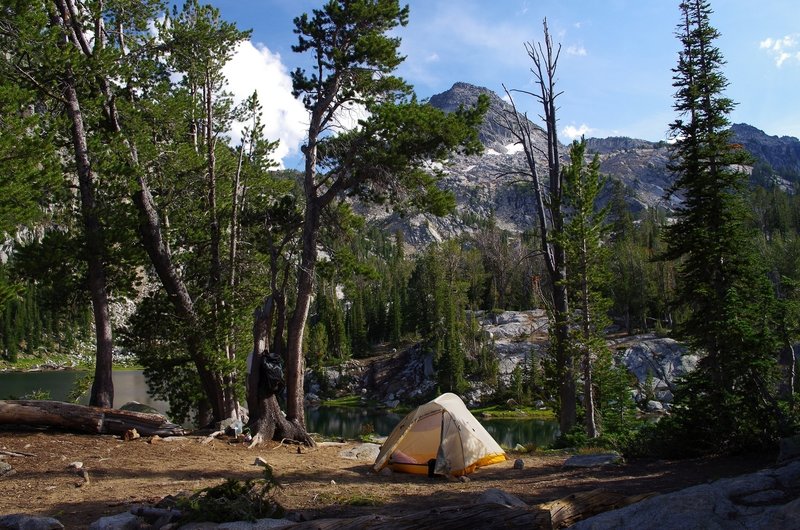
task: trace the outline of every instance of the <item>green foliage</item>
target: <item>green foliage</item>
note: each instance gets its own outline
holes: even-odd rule
[[[735,104],[721,94],[728,83],[720,71],[724,63],[720,50],[712,44],[719,34],[710,24],[711,9],[706,1],[694,0],[681,3],[682,20],[677,32],[683,46],[674,77],[676,96],[674,107],[679,116],[670,127],[675,141],[670,168],[678,175],[672,191],[680,191],[684,197],[676,222],[666,228],[667,258],[682,258],[678,279],[679,301],[689,309],[689,316],[679,330],[692,350],[703,355],[698,366],[676,393],[674,426],[683,433],[683,443],[693,444],[700,451],[730,451],[774,442],[778,432],[779,411],[772,395],[776,386],[775,354],[778,345],[774,331],[774,297],[754,247],[745,198],[746,177],[735,168],[748,160],[745,152],[731,145],[727,116]]]
[[[275,499],[275,493],[280,487],[272,469],[269,465],[264,465],[264,478],[256,480],[250,479],[243,481],[232,479],[228,479],[220,485],[203,489],[184,499],[179,499],[177,507],[183,514],[181,521],[203,521],[219,523],[234,521],[254,521],[260,518],[280,518],[284,516],[285,510]]]
[[[79,403],[82,397],[89,392],[94,381],[93,370],[88,370],[79,376],[74,382],[67,397],[67,401],[71,403]]]
[[[416,330],[423,337],[426,347],[433,351],[437,377],[441,391],[461,392],[466,388],[465,367],[466,363],[465,346],[468,331],[465,326],[463,315],[465,310],[465,285],[462,279],[459,264],[460,248],[457,242],[451,241],[440,245],[433,245],[417,258],[410,282],[411,297]]]

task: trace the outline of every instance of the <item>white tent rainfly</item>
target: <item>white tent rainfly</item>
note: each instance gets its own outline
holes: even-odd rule
[[[388,466],[394,471],[428,475],[439,474],[458,476],[473,472],[476,468],[506,461],[506,456],[503,450],[466,407],[458,395],[446,393],[412,411],[396,426],[383,445],[374,465],[376,472]]]

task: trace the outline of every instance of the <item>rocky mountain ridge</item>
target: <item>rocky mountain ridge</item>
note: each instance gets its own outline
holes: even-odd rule
[[[454,156],[439,168],[446,174],[440,184],[456,196],[456,214],[443,218],[422,214],[404,217],[385,209],[374,208],[361,211],[387,231],[404,231],[406,243],[416,248],[474,231],[488,218],[493,217],[499,227],[518,233],[531,229],[537,223],[535,205],[529,181],[520,171],[525,168],[524,152],[504,125],[504,119],[512,110],[511,105],[489,89],[458,81],[451,89],[431,97],[428,103],[447,112],[476,103],[479,94],[489,95],[490,109],[479,133],[485,148],[481,156]],[[670,212],[680,203],[680,196],[665,198],[674,178],[667,167],[670,155],[669,144],[625,137],[587,138],[588,156],[599,155],[601,172],[624,185],[627,191],[629,208],[634,212],[653,206]],[[800,140],[790,137],[770,136],[749,124],[732,125],[733,141],[742,145],[757,160],[774,170],[774,179],[788,190],[793,182],[800,181]],[[546,145],[544,131],[534,123],[535,144],[542,148]],[[561,157],[565,162],[568,155],[568,146],[562,144]],[[537,161],[544,169],[546,161],[540,153]],[[610,197],[610,188],[603,199]]]

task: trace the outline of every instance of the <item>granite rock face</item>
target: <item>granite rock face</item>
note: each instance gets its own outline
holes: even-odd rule
[[[490,108],[478,134],[485,148],[481,156],[454,155],[446,164],[430,167],[443,172],[441,186],[456,195],[456,214],[443,218],[422,214],[402,216],[387,208],[356,208],[371,220],[391,232],[401,229],[411,250],[478,230],[478,221],[493,217],[500,228],[519,233],[534,227],[538,222],[530,184],[513,171],[526,168],[524,153],[505,125],[506,119],[514,111],[509,103],[489,89],[458,81],[449,90],[431,97],[428,103],[447,112],[455,111],[461,106],[473,106],[481,93],[489,96]],[[670,157],[670,145],[665,141],[655,142],[624,137],[587,138],[587,161],[595,154],[599,155],[601,173],[609,175],[609,182],[600,202],[610,199],[612,182],[622,182],[627,192],[627,205],[633,212],[654,206],[671,212],[680,204],[681,196],[675,194],[667,198],[667,191],[675,179],[667,167]],[[752,126],[738,123],[732,127],[732,141],[741,145],[757,159],[773,168],[778,181],[788,185],[789,180],[800,176],[800,139],[770,136]],[[547,166],[542,153],[546,152],[545,134],[534,117],[530,122],[533,132],[533,142],[537,149],[536,159],[540,169]],[[568,159],[568,145],[561,145],[560,153],[563,163]],[[515,98],[530,97],[515,93]],[[753,169],[745,166],[744,171],[748,173]]]
[[[800,460],[796,460],[786,466],[696,486],[675,492],[656,496],[618,510],[607,512],[579,522],[571,527],[576,530],[619,528],[657,528],[664,530],[745,528],[755,530],[780,528],[785,529],[800,529]]]

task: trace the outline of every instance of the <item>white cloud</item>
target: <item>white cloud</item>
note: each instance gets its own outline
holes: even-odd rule
[[[581,56],[587,56],[587,50],[581,45],[572,45],[566,48],[566,52],[568,55]]]
[[[262,114],[265,136],[270,140],[280,139],[280,143],[274,155],[281,162],[288,156],[297,153],[307,131],[308,116],[302,102],[292,96],[292,82],[286,66],[282,62],[280,55],[272,52],[265,46],[259,43],[254,45],[251,41],[244,41],[238,45],[232,58],[225,66],[223,72],[228,80],[228,89],[233,95],[235,104],[240,103],[256,90],[263,110]],[[242,124],[234,124],[232,138],[235,144],[240,141]]]
[[[580,126],[576,127],[572,125],[565,126],[562,130],[562,134],[566,137],[572,140],[579,138],[592,132],[592,129],[585,124],[581,124]]]
[[[773,58],[777,67],[781,67],[785,62],[794,60],[800,63],[800,51],[796,51],[798,48],[798,39],[800,39],[800,34],[791,34],[780,38],[766,38],[759,43],[760,49],[766,50]]]
[[[441,59],[437,53],[433,52],[426,57],[426,62],[437,62]]]

